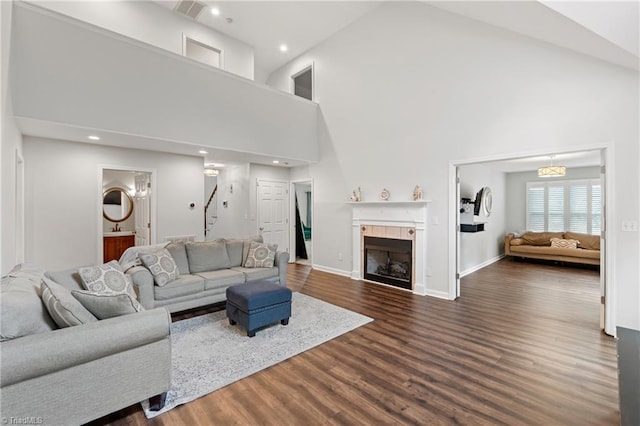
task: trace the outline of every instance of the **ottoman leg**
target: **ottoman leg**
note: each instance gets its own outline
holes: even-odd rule
[[[282,320],[281,319],[281,324],[284,325],[288,325],[289,322],[289,318],[287,318]]]
[[[254,337],[256,333],[256,331],[254,330],[248,330],[247,332],[247,336],[250,337]]]
[[[236,325],[236,321],[232,320],[234,319],[229,318],[229,321],[230,325]]]

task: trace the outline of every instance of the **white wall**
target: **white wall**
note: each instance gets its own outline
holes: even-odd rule
[[[218,217],[214,225],[210,226],[211,231],[207,237],[208,241],[219,238],[242,238],[255,234],[255,231],[251,230],[249,218],[250,209],[249,204],[250,185],[249,180],[249,163],[229,166],[221,170],[217,180],[218,188],[217,197],[217,209]],[[227,201],[227,208],[223,207],[223,201]]]
[[[475,199],[476,193],[483,187],[487,186],[491,189],[493,205],[491,214],[486,220],[484,231],[474,233],[460,232],[460,272],[463,276],[499,259],[504,253],[504,247],[506,199],[506,181],[504,173],[492,169],[490,165],[477,164],[459,167],[460,183],[460,192],[461,198]]]
[[[183,33],[193,39],[222,50],[225,70],[252,80],[254,76],[254,54],[251,46],[165,8],[152,2],[134,1],[32,1],[36,5],[89,23],[181,55],[183,51]]]
[[[151,169],[156,170],[157,188],[152,188],[152,192],[157,201],[157,223],[155,230],[157,241],[162,241],[165,236],[195,234],[199,239],[203,239],[203,199],[204,187],[201,158],[45,139],[24,137],[24,146],[26,185],[26,261],[36,264],[46,269],[61,269],[101,262],[97,257],[98,234],[101,215],[101,200],[99,170],[100,165],[110,168],[128,167],[140,170]],[[193,210],[188,207],[191,201],[197,205]]]
[[[512,232],[526,229],[526,183],[537,181],[550,181],[549,178],[539,178],[536,171],[531,172],[509,173],[506,176],[507,200],[509,208],[506,217],[506,232]],[[600,178],[600,168],[596,166],[594,167],[568,167],[565,179],[553,178],[553,181],[563,180]]]
[[[449,280],[449,219],[455,212],[448,212],[449,164],[520,154],[543,154],[609,144],[612,164],[610,180],[615,185],[609,211],[614,223],[611,239],[617,254],[610,265],[616,278],[618,325],[640,329],[638,275],[639,233],[620,233],[620,221],[636,219],[639,210],[638,147],[639,88],[638,73],[430,7],[421,3],[387,2],[307,53],[270,75],[268,83],[287,91],[290,76],[302,63],[315,62],[315,88],[322,111],[319,163],[307,168],[315,184],[315,226],[314,263],[346,273],[351,269],[351,258],[339,263],[338,253],[351,253],[350,229],[351,209],[344,203],[353,187],[362,186],[365,199],[372,199],[385,186],[394,197],[407,198],[416,184],[423,186],[425,197],[434,200],[429,206],[428,265],[432,271],[427,291],[448,292]]]
[[[1,193],[0,198],[1,205],[0,212],[0,237],[1,241],[0,248],[0,273],[4,274],[10,270],[20,258],[22,254],[23,240],[20,230],[21,219],[16,214],[16,153],[21,154],[22,148],[22,137],[17,127],[13,116],[11,91],[9,89],[9,63],[11,43],[12,15],[12,2],[2,1],[0,5],[0,59],[1,69],[0,86],[1,90],[0,133],[1,137],[0,168]]]

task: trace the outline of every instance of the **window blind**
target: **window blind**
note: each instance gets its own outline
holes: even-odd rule
[[[601,231],[601,215],[602,205],[599,179],[591,179],[587,180],[574,180],[547,182],[527,182],[526,187],[526,206],[527,212],[526,225],[528,230],[540,232],[544,231],[555,232],[570,231],[598,235]]]

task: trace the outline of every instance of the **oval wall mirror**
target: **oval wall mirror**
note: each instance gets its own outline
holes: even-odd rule
[[[125,188],[117,187],[112,187],[105,190],[103,196],[103,217],[108,220],[115,223],[122,222],[129,218],[133,211],[133,199]]]

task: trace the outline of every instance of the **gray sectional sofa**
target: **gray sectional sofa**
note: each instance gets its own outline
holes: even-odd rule
[[[275,252],[274,266],[269,268],[257,267],[243,267],[247,258],[251,241],[261,242],[261,237],[249,239],[221,239],[210,242],[179,242],[168,244],[166,248],[176,263],[179,271],[179,277],[161,286],[155,284],[153,274],[145,266],[137,266],[127,269],[126,273],[130,275],[138,291],[138,300],[146,310],[165,306],[171,313],[225,301],[227,287],[261,279],[286,286],[286,278],[289,256],[288,252]]]
[[[39,292],[41,275],[35,274],[31,277],[19,275],[3,277],[0,294],[3,340],[0,344],[0,411],[6,424],[38,424],[53,425],[82,424],[146,399],[164,394],[170,387],[171,366],[170,317],[165,309],[155,309],[58,329],[41,301]],[[51,280],[71,290],[82,289],[77,269],[46,274]]]

